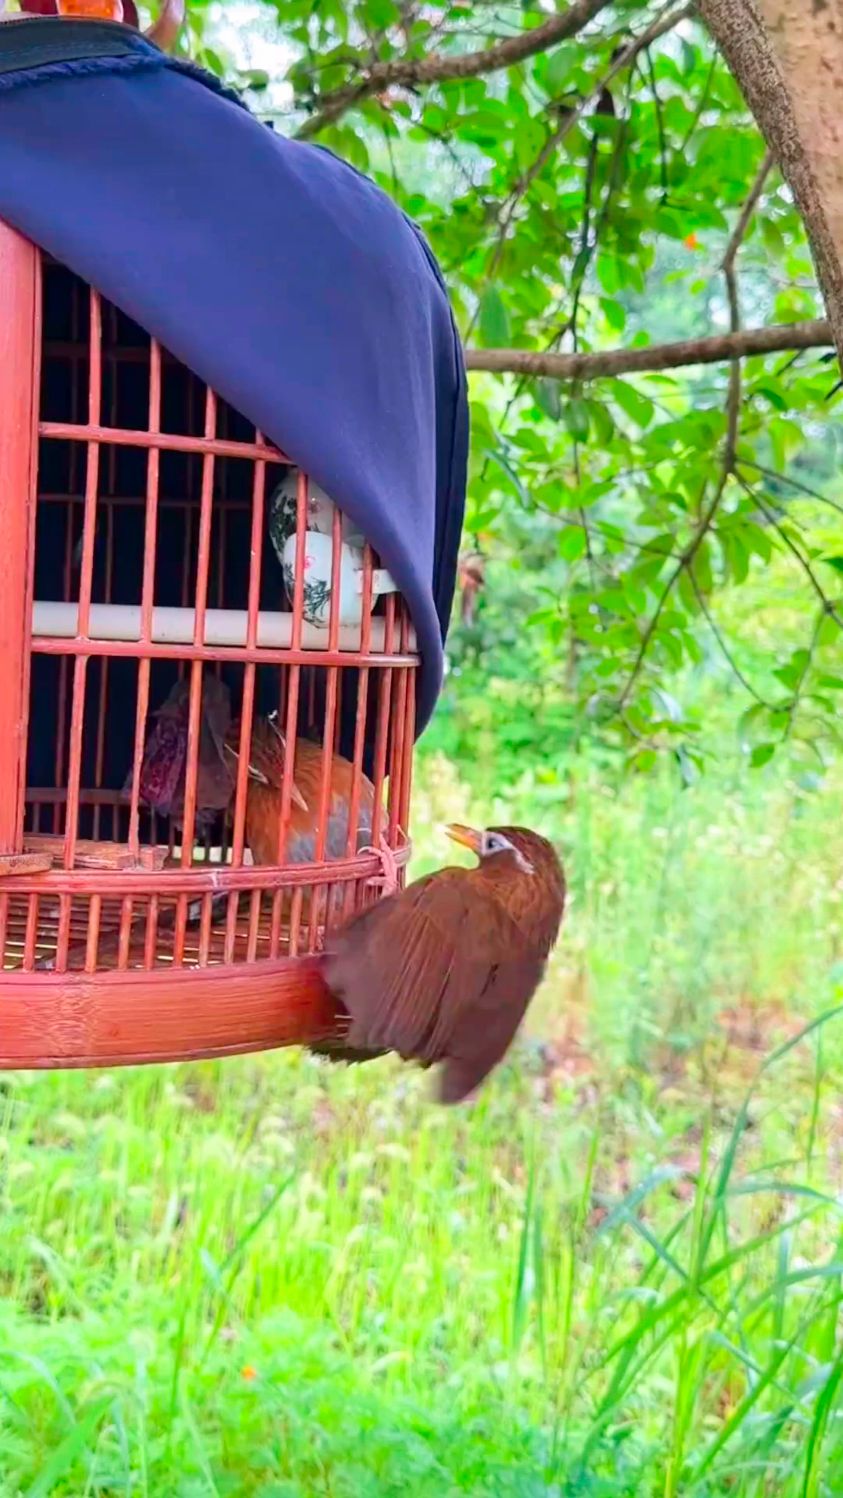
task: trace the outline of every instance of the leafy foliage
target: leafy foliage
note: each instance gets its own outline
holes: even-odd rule
[[[686,6],[576,0],[569,12],[591,16],[559,41],[501,66],[501,48],[545,33],[555,14],[537,5],[465,0],[430,7],[415,0],[261,0],[263,25],[290,48],[287,79],[276,89],[259,76],[256,103],[282,129],[311,136],[372,175],[425,230],[442,265],[468,348],[598,353],[822,315],[801,224],[725,65]],[[567,381],[486,374],[472,376],[473,439],[468,524],[472,544],[492,561],[489,577],[516,570],[525,585],[481,596],[482,650],[493,675],[519,638],[519,658],[554,662],[563,716],[586,716],[604,739],[646,769],[665,748],[687,769],[702,752],[699,724],[673,679],[717,656],[740,685],[752,764],[762,765],[783,742],[813,766],[825,764],[836,744],[843,504],[837,479],[836,369],[825,352],[804,351],[751,358],[742,366],[696,365]],[[772,657],[765,687],[742,669],[743,643],[729,632],[730,592],[766,572],[775,557],[800,584],[803,616],[800,641]],[[195,3],[190,19],[199,56],[222,70],[202,5]],[[455,663],[480,643],[456,631]]]

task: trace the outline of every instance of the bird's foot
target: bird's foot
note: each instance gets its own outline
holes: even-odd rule
[[[377,848],[369,847],[360,850],[361,853],[370,853],[378,856],[381,861],[381,873],[370,878],[367,883],[370,887],[382,889],[385,897],[393,895],[398,890],[398,867],[394,852],[385,838],[382,834]]]

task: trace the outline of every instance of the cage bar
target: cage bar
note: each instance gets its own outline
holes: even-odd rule
[[[4,440],[0,440],[0,491],[3,507],[3,543],[0,547],[0,698],[3,704],[0,731],[0,858],[18,851],[22,829],[25,762],[23,755],[28,711],[29,649],[35,507],[36,447],[35,434],[40,368],[40,260],[35,248],[10,229],[0,236],[0,286],[14,286],[16,295],[15,316],[6,315],[7,302],[0,320],[0,417],[5,428]]]

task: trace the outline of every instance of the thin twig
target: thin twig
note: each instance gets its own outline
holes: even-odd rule
[[[710,528],[724,493],[728,476],[724,468],[711,501],[706,509],[690,542],[680,556],[666,583],[651,617],[642,635],[633,665],[617,703],[618,711],[625,706],[641,671],[649,646],[664,608],[683,571],[691,567],[698,550]]]
[[[710,64],[705,84],[696,106],[691,122],[679,146],[678,159],[684,159],[689,144],[695,132],[701,118],[707,106],[715,71],[718,65],[719,58],[716,53]]]
[[[788,486],[800,494],[831,507],[840,513],[843,513],[843,504],[790,475],[780,473],[761,464],[751,458],[742,456],[739,463],[753,469],[765,477]]]
[[[721,652],[738,681],[756,702],[771,711],[773,706],[763,698],[752,685],[737,664],[710,610],[692,568],[688,573],[689,580],[701,610],[718,645]]]
[[[782,737],[783,742],[791,736],[798,707],[802,697],[813,659],[819,641],[819,637],[823,622],[827,614],[827,609],[823,606],[818,611],[810,640],[805,655],[805,659],[798,679],[795,685],[793,695],[787,709],[787,720]]]
[[[756,178],[744,204],[726,248],[720,268],[726,273],[734,269],[736,258],[764,188],[768,176],[775,163],[771,152],[767,151],[760,165]]]
[[[843,631],[843,618],[839,615],[833,602],[825,592],[808,559],[789,535],[775,513],[750,486],[743,484],[755,503],[776,531],[781,541],[794,557],[808,579],[815,593],[821,602],[825,612]]]

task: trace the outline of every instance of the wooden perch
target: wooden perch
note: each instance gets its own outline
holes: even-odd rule
[[[82,839],[75,843],[74,867],[95,870],[112,870],[154,872],[163,868],[169,852],[166,846],[145,846],[140,848],[137,857],[123,844]],[[18,860],[18,866],[6,868],[0,859],[0,872],[7,874],[24,874],[48,869],[55,863],[61,863],[64,855],[65,842],[62,836],[32,834],[25,836],[23,853],[5,856],[10,860]]]

